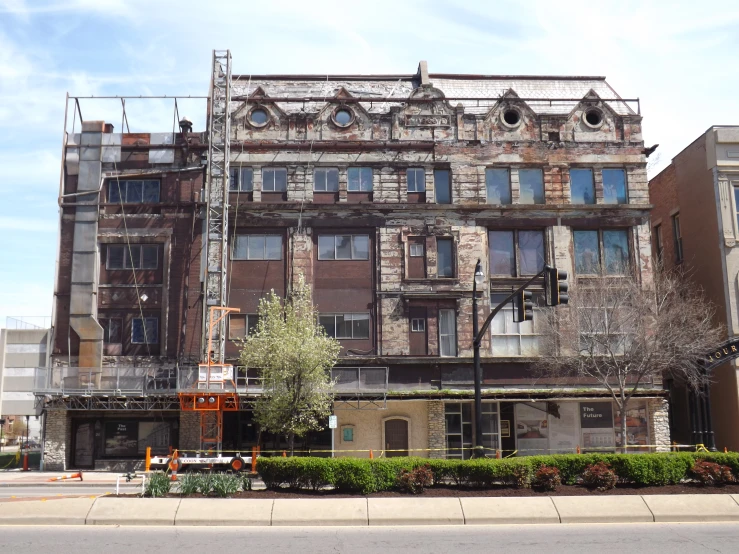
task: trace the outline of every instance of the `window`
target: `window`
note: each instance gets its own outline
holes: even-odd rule
[[[249,167],[231,167],[230,169],[229,190],[236,192],[253,192],[253,169]]]
[[[472,452],[473,433],[472,420],[472,403],[445,403],[445,416],[446,454],[446,458],[469,459]]]
[[[545,263],[544,232],[535,230],[513,230],[509,231],[489,231],[490,267],[490,275],[520,276],[527,275],[534,275],[543,269]]]
[[[269,116],[265,109],[259,108],[255,108],[250,111],[249,117],[249,121],[254,125],[259,127],[263,126],[267,124],[269,120]]]
[[[515,322],[514,317],[515,309],[513,303],[508,303],[493,319],[490,326],[491,332],[492,356],[532,356],[538,354],[538,344],[535,330],[536,314],[533,321]],[[508,293],[491,294],[491,307],[497,305],[507,297]]]
[[[339,339],[368,339],[370,330],[370,318],[369,314],[363,313],[350,313],[346,314],[335,314],[319,315],[319,323],[325,330],[328,336]]]
[[[314,191],[319,192],[338,192],[338,169],[334,168],[316,168],[314,171]]]
[[[473,430],[473,403],[445,403],[445,416],[446,458],[469,459],[472,454]],[[481,416],[483,445],[488,455],[495,456],[495,450],[499,449],[499,411],[497,402],[483,402]]]
[[[416,193],[425,192],[425,170],[422,168],[410,168],[406,170],[407,182],[407,191]]]
[[[439,309],[439,356],[457,356],[456,320],[455,309]]]
[[[735,207],[737,211],[736,213],[738,229],[739,229],[739,187],[735,186],[733,189],[734,191]]]
[[[103,329],[104,333],[103,342],[111,344],[118,344],[122,343],[122,318],[98,318],[99,323]]]
[[[595,197],[593,177],[593,173],[591,169],[570,169],[571,191],[571,202],[574,204],[595,204]]]
[[[425,332],[426,328],[426,322],[425,318],[413,318],[411,321],[411,332]]]
[[[160,182],[156,180],[110,180],[108,187],[108,202],[113,203],[156,203],[160,201]]]
[[[131,337],[131,342],[134,344],[159,344],[158,331],[158,317],[146,317],[144,318],[135,318],[132,320]]]
[[[353,122],[354,116],[352,112],[345,108],[341,108],[336,111],[333,116],[334,121],[338,126],[345,127],[349,126]]]
[[[365,260],[369,259],[369,235],[319,235],[318,240],[318,260]]]
[[[575,263],[576,273],[582,275],[598,275],[602,273],[609,275],[621,275],[627,272],[629,257],[628,232],[624,230],[584,230],[582,231],[574,231]]]
[[[232,253],[232,259],[237,260],[282,260],[282,237],[279,235],[236,235]]]
[[[156,245],[107,245],[106,269],[158,269],[158,255],[159,247]]]
[[[580,354],[615,355],[623,355],[631,347],[634,330],[632,319],[632,311],[628,309],[624,310],[618,309],[614,304],[606,307],[593,305],[603,301],[602,296],[596,292],[591,295],[585,290],[583,296],[585,306],[577,309]],[[596,301],[592,304],[587,301],[589,297]]]
[[[621,169],[603,169],[602,173],[603,185],[604,203],[609,204],[623,204],[627,203],[627,198],[626,175],[625,170]]]
[[[437,276],[440,278],[445,278],[454,277],[453,239],[449,238],[437,238]]]
[[[519,204],[544,204],[544,192],[543,173],[541,169],[519,169],[519,187],[520,191]]]
[[[654,227],[655,251],[655,255],[657,262],[662,263],[663,261],[664,248],[663,245],[661,224]]]
[[[410,252],[410,257],[424,257],[424,245],[419,242],[414,242],[409,244]]]
[[[487,168],[485,173],[487,194],[487,203],[491,204],[506,205],[511,204],[512,200],[510,182],[510,171],[506,168]]]
[[[286,192],[287,174],[287,170],[284,168],[264,168],[262,171],[262,190],[265,192]]]
[[[683,251],[681,229],[680,225],[679,214],[675,214],[672,218],[673,230],[675,246],[675,251],[676,263],[679,263],[683,261]]]
[[[248,335],[252,335],[256,331],[259,320],[258,314],[229,314],[229,340],[242,339]]]
[[[452,202],[451,179],[449,170],[434,170],[434,186],[436,202],[438,204],[449,204]]]
[[[366,167],[350,167],[347,171],[347,179],[348,177],[347,190],[350,192],[371,192],[373,189],[373,172],[372,168]]]

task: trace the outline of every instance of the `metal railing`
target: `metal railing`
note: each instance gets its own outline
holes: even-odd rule
[[[33,393],[40,395],[50,394],[89,395],[144,395],[173,394],[179,392],[193,392],[205,390],[232,392],[247,394],[261,394],[264,390],[264,383],[257,370],[238,366],[234,367],[233,380],[225,380],[221,382],[211,382],[207,385],[199,381],[199,367],[156,368],[115,366],[113,367],[91,368],[65,367],[36,368],[35,372]],[[388,367],[334,367],[331,372],[335,393],[340,394],[351,394],[355,395],[385,393],[388,388]]]
[[[332,379],[334,380],[334,390],[338,393],[369,394],[374,394],[388,391],[388,367],[334,367],[331,372]]]
[[[39,394],[138,394],[142,395],[176,391],[177,387],[176,368],[153,368],[116,366],[97,368],[61,367],[49,368],[35,368],[34,393]]]

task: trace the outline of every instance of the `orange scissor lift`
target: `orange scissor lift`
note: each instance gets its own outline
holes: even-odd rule
[[[216,361],[212,359],[212,331],[229,313],[241,311],[237,308],[221,307],[211,307],[209,311],[209,328],[207,361],[199,363],[195,390],[178,393],[181,411],[198,412],[200,416],[200,449],[193,456],[184,451],[177,451],[174,457],[160,457],[152,458],[152,466],[174,467],[179,471],[187,467],[194,468],[211,468],[228,466],[235,471],[240,471],[251,463],[251,456],[244,458],[238,453],[226,455],[222,452],[223,414],[228,411],[239,411],[239,398],[236,388],[233,365],[224,363],[223,359]]]

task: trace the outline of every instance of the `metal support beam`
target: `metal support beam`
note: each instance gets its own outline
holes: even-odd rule
[[[230,151],[231,52],[213,50],[212,75],[208,119],[208,160],[206,180],[206,244],[205,303],[206,307],[226,307],[226,297],[228,210],[228,194]],[[210,329],[209,310],[203,309],[203,338],[204,360],[213,360],[217,363],[223,363],[225,346],[225,319],[219,321]],[[212,337],[212,347],[206,346],[211,342],[205,339]]]

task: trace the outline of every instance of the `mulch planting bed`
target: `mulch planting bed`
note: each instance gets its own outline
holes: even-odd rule
[[[538,492],[532,489],[503,487],[488,489],[463,488],[450,486],[438,486],[424,490],[421,494],[415,495],[393,491],[376,492],[367,495],[339,493],[329,490],[312,491],[287,489],[271,490],[241,491],[228,498],[255,498],[260,499],[299,498],[353,498],[365,496],[369,498],[436,497],[520,497],[543,496],[580,496],[625,495],[716,494],[739,494],[739,483],[717,487],[705,487],[693,484],[681,484],[662,486],[642,487],[622,485],[610,490],[602,492],[577,485],[571,486],[564,485],[554,492]],[[214,495],[192,494],[186,498],[214,498]],[[166,497],[181,498],[180,494],[170,493]],[[126,494],[119,497],[138,497],[138,495]]]

